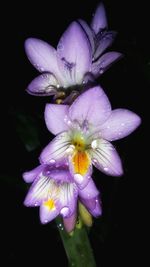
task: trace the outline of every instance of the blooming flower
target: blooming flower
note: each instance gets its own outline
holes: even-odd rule
[[[62,166],[48,165],[41,165],[31,171],[24,173],[23,176],[24,180],[29,183],[33,182],[33,183],[25,199],[24,204],[29,207],[40,206],[40,219],[42,224],[48,223],[60,214],[63,218],[64,226],[68,232],[72,231],[74,227],[76,222],[77,210],[77,201],[79,197],[80,200],[86,207],[92,215],[96,217],[101,215],[101,209],[99,197],[99,192],[96,187],[92,179],[90,179],[89,183],[83,190],[79,190],[73,180],[71,176],[67,166],[63,165]]]
[[[112,110],[109,100],[101,87],[97,86],[90,89],[82,94],[75,100],[71,106],[66,105],[48,104],[46,105],[45,114],[45,119],[47,127],[54,135],[57,135],[47,146],[42,152],[40,156],[40,162],[47,164],[54,162],[60,162],[65,159],[68,161],[70,171],[73,176],[76,183],[80,188],[84,188],[87,184],[91,176],[92,170],[92,164],[107,175],[118,176],[123,174],[122,166],[120,158],[114,146],[109,142],[120,139],[128,135],[138,127],[141,120],[135,113],[125,109],[118,109]]]
[[[103,31],[107,24],[103,5],[100,5],[97,10],[91,24],[92,30],[89,27],[84,21],[80,20],[77,22],[72,22],[62,36],[57,46],[57,50],[44,41],[38,39],[32,38],[27,39],[25,43],[25,51],[30,61],[39,72],[43,73],[33,80],[28,86],[27,90],[30,94],[37,95],[60,95],[69,94],[73,89],[78,90],[90,80],[93,80],[104,72],[110,65],[114,61],[119,58],[120,58],[121,54],[116,52],[109,52],[100,57],[107,47],[111,45],[113,39],[116,33]]]
[[[102,55],[105,50],[112,45],[117,33],[114,31],[108,31],[108,25],[105,8],[103,4],[104,3],[100,3],[97,8],[92,19],[90,27],[88,25],[85,21],[80,19],[78,20],[80,24],[84,30],[88,38],[91,45],[92,51],[92,67],[91,71],[95,78],[96,77],[97,77],[104,73],[110,66],[111,64],[122,57],[122,54],[114,51],[105,53],[106,54]]]

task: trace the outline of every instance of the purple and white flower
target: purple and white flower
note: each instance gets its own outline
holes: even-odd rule
[[[103,53],[111,44],[116,34],[114,32],[106,31],[107,23],[105,12],[103,5],[101,4],[97,9],[97,10],[91,24],[91,30],[85,21],[81,20],[71,23],[60,39],[60,40],[56,49],[44,41],[34,38],[30,38],[25,41],[25,50],[29,60],[34,66],[42,74],[33,80],[29,85],[27,90],[30,94],[42,96],[43,95],[51,95],[68,94],[67,89],[71,87],[71,93],[73,89],[78,90],[84,85],[90,81],[93,81],[100,75],[115,61],[122,55],[117,52],[109,52],[103,55]]]
[[[68,232],[73,230],[76,223],[77,211],[77,203],[78,197],[92,215],[96,217],[102,214],[99,196],[99,192],[96,187],[91,177],[88,184],[83,190],[79,190],[73,180],[71,176],[67,166],[63,165],[64,166],[46,165],[41,165],[31,171],[23,173],[24,180],[29,183],[32,182],[32,184],[26,197],[24,203],[28,207],[40,207],[40,221],[44,224],[49,222],[59,215],[62,215],[65,228]]]
[[[79,188],[84,188],[87,184],[91,176],[92,170],[92,164],[101,171],[108,175],[115,176],[119,176],[123,174],[122,164],[119,156],[116,150],[110,141],[118,140],[128,135],[138,127],[141,121],[140,117],[134,113],[126,109],[118,109],[112,110],[111,105],[106,95],[101,87],[97,86],[90,89],[83,93],[75,100],[71,106],[65,105],[47,104],[45,110],[45,119],[48,130],[56,136],[46,147],[42,152],[40,156],[40,161],[42,164],[59,163],[66,159],[68,163],[70,171],[74,178],[74,180]]]

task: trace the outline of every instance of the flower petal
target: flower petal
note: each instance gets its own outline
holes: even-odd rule
[[[56,90],[58,83],[56,79],[53,74],[47,73],[43,73],[43,74],[37,77],[29,84],[27,88],[27,92],[32,95],[44,96],[53,95],[57,92]]]
[[[65,160],[66,157],[68,156],[66,152],[67,148],[69,148],[70,142],[70,137],[67,132],[64,132],[60,134],[55,138],[45,147],[40,156],[40,162],[43,163],[56,163],[56,161],[60,161]]]
[[[72,121],[77,120],[81,125],[86,122],[94,126],[104,123],[111,113],[111,106],[109,101],[106,95],[103,90],[100,86],[98,86],[88,90],[78,97],[73,103],[69,109],[69,115]],[[91,100],[92,98],[92,102],[91,104]]]
[[[95,60],[109,47],[109,45],[110,47],[113,42],[116,36],[116,32],[112,31],[109,31],[102,33],[100,37],[99,39],[98,37],[97,43],[98,45],[96,50],[94,54],[94,60]]]
[[[91,45],[92,50],[93,54],[95,50],[95,44],[94,40],[95,34],[94,33],[85,21],[81,19],[78,20],[78,21],[82,27],[86,34],[88,38]]]
[[[102,213],[102,208],[101,208],[99,196],[96,196],[96,197],[89,199],[80,198],[81,201],[92,215],[95,217],[100,216]]]
[[[121,161],[119,156],[112,144],[107,141],[103,139],[100,139],[97,148],[96,148],[92,150],[91,151],[92,162],[95,166],[97,168],[107,175],[116,176],[120,176],[124,173],[123,172]]]
[[[101,202],[98,196],[97,199],[94,201],[96,201],[96,205],[94,209],[92,211],[91,209],[91,214],[95,217],[101,216],[102,215],[102,211]]]
[[[43,165],[41,165],[37,167],[30,171],[23,173],[23,177],[24,181],[28,183],[32,183],[38,176],[42,171],[43,169]]]
[[[75,22],[72,22],[61,38],[58,45],[57,50],[60,59],[59,64],[61,71],[63,71],[67,81],[67,86],[75,84],[81,84],[83,77],[86,72],[90,71],[91,63],[91,53],[90,44],[88,39],[85,33],[79,23]]]
[[[65,119],[67,116],[69,105],[47,104],[45,110],[45,119],[46,125],[49,131],[53,133],[55,135],[68,130],[68,126],[66,122],[65,123]]]
[[[79,197],[81,197],[83,199],[90,199],[94,198],[99,195],[99,193],[98,189],[97,189],[95,184],[92,179],[90,179],[86,187],[83,188],[85,189],[79,190],[78,194],[79,192]]]
[[[100,3],[97,8],[94,15],[91,23],[91,27],[94,31],[97,35],[98,33],[98,32],[106,28],[107,28],[107,21],[105,9],[103,3]]]
[[[72,215],[73,216],[71,216],[67,218],[63,218],[63,221],[65,229],[68,233],[74,230],[74,229],[76,222],[77,215],[75,211]]]
[[[141,121],[140,117],[134,113],[128,110],[124,109],[115,109],[117,110],[113,110],[111,115],[108,119],[100,128],[101,136],[105,139],[110,141],[117,140],[129,135],[131,133],[140,125]]]
[[[59,211],[56,209],[51,210],[43,204],[43,205],[40,206],[40,220],[42,224],[45,224],[51,221],[56,217],[59,215]]]
[[[113,63],[117,61],[121,58],[122,58],[123,55],[121,53],[117,52],[110,52],[106,53],[102,56],[94,63],[92,65],[92,69],[91,71],[95,77],[97,77],[103,74],[112,64]]]
[[[51,179],[42,175],[40,175],[34,182],[31,186],[27,195],[25,199],[24,204],[25,206],[29,206],[32,207],[41,205],[42,201],[47,198],[49,191],[51,187]]]
[[[60,203],[62,208],[60,213],[64,216],[62,217],[69,217],[74,213],[76,209],[77,203],[78,190],[75,184],[73,183],[65,183],[60,186],[60,191],[59,195],[60,195],[59,199],[59,203]],[[66,211],[64,214],[64,210],[67,209],[69,209],[68,210],[67,214]]]
[[[38,71],[43,72],[49,72],[53,73],[58,79],[60,76],[60,74],[57,63],[57,53],[55,49],[47,43],[44,41],[34,38],[30,38],[25,41],[25,50],[29,60],[34,66]]]

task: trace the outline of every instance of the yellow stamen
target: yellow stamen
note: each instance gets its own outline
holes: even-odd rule
[[[50,210],[54,210],[55,208],[55,204],[53,199],[48,199],[48,200],[44,202],[44,205]]]

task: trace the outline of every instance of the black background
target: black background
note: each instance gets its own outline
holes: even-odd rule
[[[25,91],[27,85],[38,73],[29,62],[24,51],[24,40],[29,37],[35,37],[45,40],[55,47],[63,32],[70,22],[78,18],[82,18],[89,22],[92,14],[99,1],[88,1],[82,0],[78,1],[49,2],[31,3],[24,2],[5,5],[2,21],[1,43],[3,46],[0,57],[5,60],[2,68],[4,72],[1,76],[1,151],[0,191],[1,201],[1,241],[2,245],[0,258],[1,266],[22,266],[22,264],[40,264],[50,266],[67,266],[67,259],[54,221],[44,227],[40,224],[37,209],[25,208],[22,204],[28,188],[22,180],[22,172],[34,168],[38,163],[38,157],[42,148],[49,142],[50,136],[44,124],[43,113],[45,103],[49,102],[49,98],[40,98],[28,95]],[[130,136],[115,143],[123,162],[124,170],[124,176],[120,178],[108,177],[95,170],[94,175],[96,184],[101,190],[103,209],[103,214],[102,218],[95,220],[89,235],[95,255],[97,266],[106,267],[111,265],[120,266],[128,266],[144,260],[141,253],[144,242],[144,231],[146,218],[146,213],[144,209],[146,201],[146,181],[149,177],[144,174],[147,167],[145,150],[148,150],[148,142],[145,136],[146,101],[150,83],[150,56],[149,52],[150,42],[148,38],[149,32],[146,0],[139,3],[128,1],[114,1],[104,0],[110,29],[118,31],[118,35],[111,49],[124,53],[124,58],[112,66],[99,80],[109,97],[114,109],[120,107],[129,109],[142,116],[142,125]],[[17,132],[18,123],[16,117],[21,113],[33,117],[36,125],[41,146],[30,152],[27,151]]]

